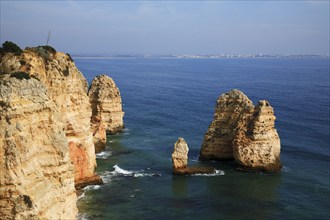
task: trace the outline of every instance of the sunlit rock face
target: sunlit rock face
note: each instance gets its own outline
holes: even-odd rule
[[[172,155],[172,166],[174,171],[182,168],[186,168],[188,164],[188,154],[189,150],[188,145],[183,138],[178,138],[177,142],[174,145],[174,147]]]
[[[86,80],[81,73],[76,67],[71,57],[67,54],[50,50],[45,47],[38,47],[24,50],[22,54],[18,55],[12,53],[8,53],[1,57],[0,66],[0,70],[2,74],[10,74],[18,72],[22,72],[27,73],[30,77],[35,78],[44,83],[48,92],[49,97],[58,109],[60,117],[59,121],[64,123],[65,130],[64,130],[67,140],[71,160],[74,166],[76,182],[81,182],[95,176],[96,159],[92,133],[90,125],[90,121],[92,114],[91,106],[87,94],[88,85]]]
[[[217,160],[228,159],[235,159],[242,169],[246,169],[270,171],[278,171],[281,169],[280,154],[280,139],[275,127],[275,119],[274,112],[268,101],[264,100],[260,101],[258,105],[254,106],[251,100],[239,90],[234,89],[222,95],[218,98],[213,121],[211,123],[205,135],[200,154],[200,160],[206,160],[213,159]]]
[[[281,169],[280,154],[280,139],[278,134],[275,128],[275,119],[274,112],[268,101],[262,100],[255,108],[254,113],[247,122],[247,125],[242,126],[238,129],[238,133],[235,138],[233,144],[233,149],[235,160],[242,166],[248,169],[255,169],[269,171],[277,171]]]
[[[204,137],[204,140],[201,148],[200,155],[200,159],[204,160],[213,159],[217,160],[226,159],[234,159],[233,154],[233,145],[232,143],[236,135],[238,124],[243,120],[249,117],[253,112],[254,107],[252,101],[244,94],[241,91],[234,89],[222,95],[218,98],[217,103],[215,109],[214,118],[209,127]]]
[[[105,75],[99,75],[93,79],[92,83],[89,90],[89,98],[92,106],[93,112],[93,116],[98,116],[101,120],[105,127],[106,132],[112,134],[122,131],[124,127],[123,119],[124,113],[122,109],[122,102],[120,92],[113,79]]]
[[[58,107],[51,99],[45,84],[37,79],[31,78],[26,74],[0,74],[0,213],[1,219],[75,219],[77,214],[76,201],[77,199],[74,186],[74,168],[71,162],[68,147],[68,143],[65,132],[65,125],[61,119],[61,113]]]

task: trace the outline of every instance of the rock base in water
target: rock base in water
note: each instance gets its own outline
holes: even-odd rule
[[[174,145],[174,149],[172,155],[172,161],[173,173],[177,175],[181,175],[202,174],[211,174],[216,172],[214,168],[210,167],[197,166],[189,167],[188,166],[188,155],[189,149],[188,145],[183,138],[179,137],[178,140]]]
[[[81,189],[89,185],[102,185],[104,184],[103,181],[100,176],[96,175],[91,177],[90,177],[87,179],[82,180],[84,181],[78,182],[75,184],[76,191],[77,190]]]
[[[211,167],[195,166],[191,166],[193,167],[178,168],[180,169],[173,170],[173,173],[177,175],[184,175],[201,174],[211,174],[216,173],[215,169]]]

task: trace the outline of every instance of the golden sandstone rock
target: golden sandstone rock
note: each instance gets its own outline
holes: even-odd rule
[[[263,99],[255,108],[251,100],[239,90],[235,89],[220,96],[217,102],[214,118],[205,135],[200,154],[200,159],[203,160],[213,159],[217,160],[226,159],[235,159],[240,166],[245,169],[251,169],[269,171],[278,171],[281,169],[280,154],[280,140],[274,125],[275,118],[273,110],[269,103]]]
[[[174,145],[174,147],[172,155],[172,161],[173,173],[176,174],[180,175],[201,174],[208,174],[215,173],[215,169],[211,167],[207,167],[199,166],[188,167],[188,154],[189,150],[188,145],[183,138],[180,137]]]
[[[59,109],[61,120],[65,127],[65,132],[70,149],[70,157],[74,165],[75,173],[75,181],[80,182],[95,175],[96,159],[92,132],[90,126],[91,114],[92,116],[91,107],[87,93],[88,86],[86,80],[77,68],[69,55],[64,53],[53,51],[49,51],[42,47],[26,49],[22,54],[18,55],[11,53],[5,54],[1,59],[0,66],[0,70],[2,74],[6,73],[11,74],[17,72],[25,72],[31,77],[35,77],[45,84],[50,98]],[[76,155],[80,157],[75,158]]]
[[[6,74],[7,75],[0,75],[0,213],[1,219],[74,219],[77,213],[76,202],[77,198],[74,186],[74,168],[70,160],[68,148],[68,142],[64,130],[64,124],[61,120],[61,115],[57,105],[51,100],[46,87],[44,83],[36,79],[30,78],[26,75],[19,75],[15,76]]]
[[[124,113],[122,110],[122,102],[119,90],[112,78],[105,75],[99,75],[93,79],[93,80],[88,93],[92,109],[92,119],[91,121],[95,147],[97,152],[99,152],[105,148],[106,138],[106,133],[110,134],[114,134],[119,132],[123,130],[124,126],[123,119]]]
[[[87,93],[87,82],[68,54],[57,52],[49,46],[25,49],[21,54],[7,53],[2,53],[0,59],[0,168],[0,215],[2,219],[75,219],[77,214],[75,185],[78,189],[88,184],[102,184],[101,178],[95,175],[96,159],[92,133],[90,125],[92,110]]]

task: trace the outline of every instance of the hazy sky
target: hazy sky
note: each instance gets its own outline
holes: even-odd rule
[[[22,47],[42,45],[46,44],[48,31],[51,30],[50,44],[58,50],[75,54],[80,53],[103,54],[184,54],[189,53],[208,54],[221,53],[232,54],[236,53],[245,54],[253,53],[276,54],[329,54],[329,1],[288,1],[165,1],[68,1],[7,1],[1,0],[1,43],[7,40],[13,41]]]

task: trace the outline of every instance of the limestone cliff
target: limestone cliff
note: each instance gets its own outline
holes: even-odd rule
[[[44,83],[23,73],[15,73],[10,75],[0,75],[0,213],[1,219],[75,219],[77,213],[76,202],[77,201],[74,185],[74,168],[70,160],[67,139],[64,130],[64,125],[61,121],[61,114],[57,106],[51,99],[47,89]]]
[[[268,101],[263,100],[255,107],[254,114],[246,122],[247,124],[242,123],[241,127],[238,129],[238,133],[235,138],[233,144],[233,151],[235,160],[241,165],[246,168],[256,169],[270,171],[276,171],[281,169],[280,156],[280,140],[277,132],[274,127],[275,123],[274,124],[275,118],[273,109],[270,105]]]
[[[214,159],[218,160],[225,159],[234,159],[245,169],[253,169],[271,171],[277,171],[281,169],[280,156],[280,140],[274,125],[275,118],[273,109],[268,102],[264,100],[259,102],[259,105],[255,107],[250,99],[239,90],[233,90],[220,96],[217,102],[214,118],[205,135],[200,154],[200,159]]]
[[[58,108],[60,113],[60,120],[65,124],[65,133],[68,142],[71,161],[74,165],[75,173],[75,183],[79,184],[85,181],[90,181],[90,179],[95,177],[95,169],[96,165],[95,150],[93,142],[93,136],[90,128],[91,108],[87,94],[87,81],[76,67],[73,61],[69,55],[60,52],[56,52],[52,47],[44,46],[45,47],[28,48],[18,55],[12,53],[8,53],[1,57],[0,68],[0,73],[10,73],[8,74],[23,72],[27,73],[31,77],[35,77],[45,84],[50,98]]]
[[[107,133],[112,134],[122,131],[124,127],[123,119],[124,113],[122,110],[122,102],[119,90],[112,78],[105,75],[99,75],[93,79],[93,80],[88,93],[90,102],[92,107],[93,117],[92,123],[98,128],[98,124],[103,124],[104,127]]]
[[[218,98],[214,114],[214,118],[209,127],[204,139],[200,153],[200,159],[204,160],[211,159],[233,159],[233,147],[232,142],[235,137],[238,124],[243,118],[249,117],[253,112],[254,107],[252,101],[244,94],[240,91],[235,89],[222,95]]]

